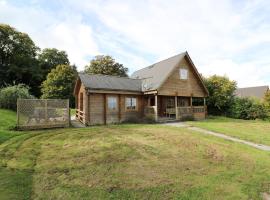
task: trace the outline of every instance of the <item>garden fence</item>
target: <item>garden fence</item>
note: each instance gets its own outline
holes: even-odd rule
[[[69,100],[57,99],[17,99],[17,128],[23,130],[39,129],[48,128],[65,127],[69,127],[70,121]]]

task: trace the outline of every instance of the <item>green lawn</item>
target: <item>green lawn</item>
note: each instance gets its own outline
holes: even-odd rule
[[[70,115],[72,116],[76,115],[76,109],[72,108],[70,110]]]
[[[270,145],[270,122],[268,121],[254,120],[245,120],[235,119],[223,117],[209,117],[209,119],[203,121],[189,122],[189,124],[213,131],[219,132],[224,134],[242,139],[250,141],[261,144]]]
[[[8,126],[13,126],[15,115],[9,112],[0,110],[0,116],[1,131],[0,138],[4,135],[0,149],[0,199],[72,199],[188,199],[261,199],[263,192],[270,192],[270,153],[254,149],[244,145],[231,142],[187,130],[183,128],[168,127],[160,125],[126,125],[101,126],[78,129],[58,129],[21,133],[8,130]],[[4,115],[10,116],[13,123],[3,123]]]

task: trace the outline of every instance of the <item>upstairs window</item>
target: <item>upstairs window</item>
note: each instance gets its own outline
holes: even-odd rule
[[[108,97],[108,109],[111,110],[117,110],[117,98],[115,97]]]
[[[179,71],[179,76],[181,80],[187,80],[188,78],[188,70],[183,68],[180,68]]]
[[[125,102],[126,106],[126,110],[136,110],[137,108],[137,98],[131,97],[126,97]]]

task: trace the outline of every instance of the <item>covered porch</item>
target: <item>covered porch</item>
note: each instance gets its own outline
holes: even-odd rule
[[[156,95],[147,95],[144,100],[145,108],[144,113],[146,117],[151,117],[155,119],[155,121],[162,122],[177,120],[193,119],[197,120],[204,119],[206,115],[207,109],[206,104],[205,97],[195,97],[173,96],[168,96],[158,95],[154,94]]]

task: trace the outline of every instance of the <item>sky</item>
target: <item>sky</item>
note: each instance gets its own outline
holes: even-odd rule
[[[270,0],[248,0],[143,0],[32,0],[0,0],[0,23],[8,24],[20,31],[28,33],[37,46],[41,48],[55,48],[66,51],[72,64],[76,64],[79,70],[83,69],[95,55],[110,55],[118,62],[129,68],[129,74],[139,69],[187,50],[199,72],[205,76],[209,76],[214,74],[227,76],[232,80],[237,81],[239,87],[243,87],[263,85],[270,85]]]

